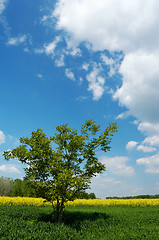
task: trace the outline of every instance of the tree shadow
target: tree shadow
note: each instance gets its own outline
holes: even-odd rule
[[[70,225],[74,224],[75,222],[79,222],[88,220],[91,221],[95,221],[101,218],[104,219],[108,219],[109,217],[110,216],[104,213],[96,212],[97,211],[93,212],[90,212],[76,211],[74,212],[65,212],[64,216],[64,220],[65,224]]]
[[[64,226],[69,226],[74,229],[79,230],[80,230],[82,225],[85,224],[91,225],[93,222],[97,221],[101,223],[108,223],[111,217],[111,216],[105,213],[101,212],[97,210],[90,210],[92,211],[86,210],[82,211],[82,209],[76,210],[71,210],[64,209],[63,217],[63,221],[60,223],[66,225]],[[14,210],[11,206],[9,213],[13,218],[17,218],[22,219],[25,221],[35,222],[43,222],[57,224],[56,219],[53,213],[53,209],[49,208],[42,208],[37,211],[37,208],[30,208],[26,207],[22,206],[24,207],[14,207]]]
[[[37,221],[42,222],[40,221],[45,222],[47,223],[48,222],[52,223],[55,222],[55,218],[52,211],[49,213],[43,213],[45,212],[38,214],[37,219]]]
[[[110,216],[105,213],[97,212],[96,211],[92,212],[74,211],[69,212],[69,211],[65,210],[63,216],[63,220],[61,223],[71,227],[77,230],[80,229],[80,225],[84,222],[91,222],[101,220],[107,221],[110,217]],[[37,221],[41,221],[53,223],[56,223],[56,221],[53,215],[53,212],[49,213],[44,213],[44,212],[40,214],[39,215]]]

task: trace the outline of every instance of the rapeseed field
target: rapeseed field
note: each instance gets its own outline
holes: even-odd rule
[[[159,199],[77,199],[73,201],[68,201],[66,204],[66,206],[159,206]],[[42,198],[38,198],[22,197],[0,197],[0,205],[5,205],[12,206],[10,205],[25,206],[49,206],[52,204],[51,203]]]

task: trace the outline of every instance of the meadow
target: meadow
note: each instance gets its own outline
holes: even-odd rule
[[[112,199],[76,200],[73,202],[68,202],[64,212],[64,219],[63,223],[58,223],[54,222],[52,208],[49,203],[45,203],[43,199],[27,198],[14,198],[0,197],[0,239],[10,240],[19,239],[27,240],[31,239],[44,240],[58,239],[67,240],[93,240],[112,239],[117,240],[140,239],[155,240],[159,239],[159,201],[156,199]]]

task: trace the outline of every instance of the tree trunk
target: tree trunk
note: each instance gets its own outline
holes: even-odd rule
[[[64,221],[63,220],[63,207],[62,207],[59,212],[57,221],[60,222]]]
[[[62,222],[63,218],[63,213],[64,203],[63,199],[62,199],[61,203],[57,197],[57,201],[56,208],[53,210],[55,210],[56,218],[57,223],[58,222]]]

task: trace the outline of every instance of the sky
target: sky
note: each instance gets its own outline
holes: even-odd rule
[[[2,155],[5,150],[16,148],[19,144],[19,137],[31,137],[31,132],[41,128],[49,136],[54,136],[57,126],[67,122],[71,128],[79,129],[86,119],[93,119],[100,125],[102,131],[110,122],[117,122],[118,132],[113,135],[111,146],[111,151],[98,153],[99,160],[106,165],[106,171],[92,179],[90,192],[94,192],[98,198],[105,198],[111,196],[131,196],[143,194],[159,194],[159,78],[159,0],[98,0],[23,0],[0,0],[0,176],[12,178],[24,178],[23,165],[16,160],[5,161]]]

